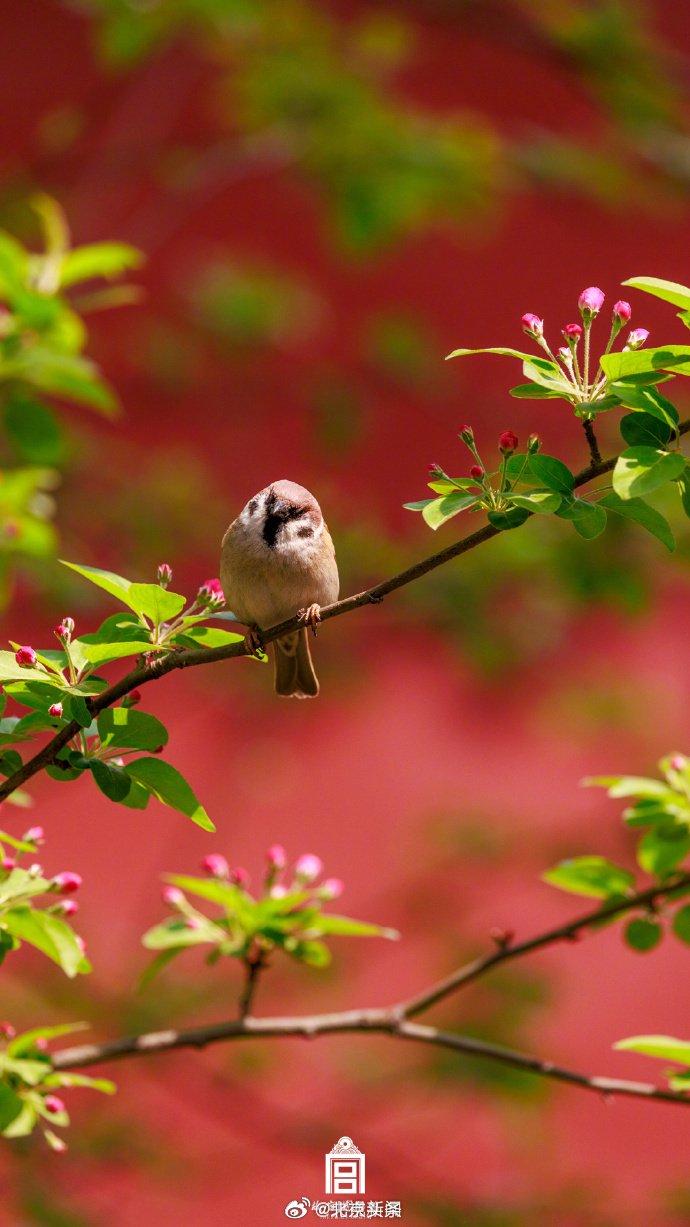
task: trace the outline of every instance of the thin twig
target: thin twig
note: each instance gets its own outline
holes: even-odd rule
[[[220,647],[189,649],[171,652],[149,665],[140,665],[98,695],[86,700],[90,713],[95,716],[135,689],[179,669],[209,664],[251,654],[244,641]],[[323,622],[372,604],[378,604],[386,596],[497,536],[501,530],[488,524],[445,548],[366,590],[322,608],[320,617]],[[71,721],[40,750],[0,785],[0,802],[40,771],[54,763],[59,753],[80,730],[79,722]],[[577,488],[614,469],[618,456],[597,463],[592,462],[575,476],[573,485]],[[301,627],[301,620],[297,616],[262,632],[262,639],[265,644]],[[690,420],[679,424],[678,434],[682,435],[690,431]]]
[[[336,1033],[377,1033],[451,1049],[462,1054],[489,1059],[605,1095],[620,1095],[690,1105],[690,1097],[649,1084],[581,1074],[546,1061],[470,1037],[411,1022],[410,1017],[424,1011],[502,963],[548,945],[572,938],[584,929],[597,926],[624,912],[651,906],[662,898],[671,898],[690,889],[690,874],[678,875],[672,884],[650,887],[612,905],[605,905],[526,941],[502,948],[469,964],[411,999],[386,1008],[370,1008],[312,1015],[258,1018],[248,1016],[257,975],[247,972],[240,1019],[182,1030],[170,1029],[102,1043],[73,1046],[56,1051],[52,1059],[55,1070],[70,1070],[120,1059],[186,1048],[203,1048],[218,1041],[296,1037],[309,1038]],[[261,959],[255,961],[257,973]]]
[[[250,1013],[257,987],[261,971],[265,965],[264,952],[260,949],[250,952],[244,960],[245,979],[242,992],[239,1001],[239,1018],[244,1021]]]

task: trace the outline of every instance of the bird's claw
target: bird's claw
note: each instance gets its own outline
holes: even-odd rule
[[[264,644],[262,636],[258,628],[251,628],[246,633],[244,637],[247,653],[252,656],[264,656]]]
[[[321,621],[321,610],[318,604],[314,603],[306,608],[300,609],[298,613],[298,617],[303,624],[311,628],[314,637],[317,637],[317,630],[318,626]]]

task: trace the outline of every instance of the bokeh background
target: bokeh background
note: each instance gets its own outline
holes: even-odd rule
[[[76,242],[123,239],[144,252],[140,300],[90,317],[90,350],[121,397],[116,421],[63,405],[51,532],[40,551],[3,561],[3,635],[30,643],[69,611],[83,627],[109,612],[107,601],[61,572],[55,554],[149,579],[166,559],[182,592],[217,572],[221,532],[250,494],[285,475],[315,490],[335,537],[345,593],[380,578],[453,538],[458,520],[435,535],[400,505],[423,495],[429,461],[460,473],[467,462],[456,433],[467,420],[488,452],[502,429],[541,433],[546,451],[583,463],[582,432],[560,403],[511,401],[505,391],[517,371],[496,357],[443,365],[455,345],[522,344],[518,318],[526,309],[545,316],[554,340],[585,285],[599,284],[613,302],[623,277],[644,274],[686,281],[690,222],[690,33],[683,4],[572,0],[392,0],[382,4],[300,0],[1,0],[0,223],[31,245],[38,238],[28,199],[43,189],[65,207]],[[167,679],[147,694],[147,706],[172,726],[170,757],[196,786],[219,828],[214,840],[155,802],[144,815],[112,805],[84,779],[65,790],[46,778],[35,782],[33,817],[48,829],[47,865],[85,874],[80,920],[96,969],[87,982],[70,983],[24,950],[3,971],[3,1013],[19,1025],[85,1017],[97,1035],[225,1017],[234,1007],[238,969],[183,961],[146,993],[133,990],[145,960],[138,936],[161,915],[159,874],[195,870],[205,852],[219,850],[257,875],[268,843],[321,854],[329,872],[347,880],[346,911],[401,928],[400,944],[341,942],[328,972],[275,967],[260,990],[259,1009],[284,1012],[386,1003],[416,990],[486,944],[491,925],[532,933],[579,907],[538,879],[559,856],[597,850],[632,864],[632,846],[613,803],[578,785],[587,773],[650,769],[666,750],[688,748],[688,533],[672,507],[680,540],[676,555],[620,525],[588,544],[563,525],[531,522],[372,609],[329,625],[316,645],[323,694],[314,705],[274,701],[268,670],[240,662]],[[287,1200],[322,1194],[323,1153],[346,1132],[368,1153],[368,1195],[402,1200],[406,1222],[424,1227],[673,1227],[690,1221],[690,1116],[668,1106],[604,1101],[494,1067],[361,1036],[223,1047],[113,1067],[120,1094],[102,1105],[80,1098],[67,1157],[48,1156],[39,1145],[3,1147],[1,1222],[56,1227],[280,1223]],[[610,1051],[617,1037],[646,1031],[688,1035],[688,950],[669,940],[653,955],[636,955],[611,931],[518,963],[438,1010],[439,1020],[587,1071],[654,1078],[649,1061]],[[636,294],[633,320],[660,341],[686,339],[670,308]],[[607,451],[617,446],[613,420],[600,430]],[[17,439],[1,443],[12,464]]]

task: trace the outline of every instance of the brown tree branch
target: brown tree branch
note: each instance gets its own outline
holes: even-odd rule
[[[507,946],[472,962],[411,999],[386,1008],[371,1008],[302,1016],[255,1018],[248,1014],[254,980],[246,979],[244,999],[247,1005],[239,1019],[182,1030],[169,1029],[101,1043],[72,1046],[57,1051],[51,1059],[56,1070],[71,1070],[133,1056],[141,1056],[184,1048],[202,1048],[219,1041],[299,1037],[308,1039],[335,1033],[371,1033],[443,1047],[467,1055],[494,1060],[515,1068],[605,1094],[651,1099],[690,1106],[690,1097],[649,1084],[582,1074],[546,1061],[471,1037],[411,1022],[409,1018],[430,1008],[501,963],[563,940],[571,940],[586,928],[593,928],[612,918],[638,908],[651,907],[661,898],[671,898],[690,889],[690,873],[677,876],[671,884],[651,887],[614,904],[597,908],[567,923],[518,944]]]
[[[368,605],[380,603],[385,596],[407,585],[497,536],[500,530],[488,524],[428,557],[370,588],[322,608],[320,619],[324,622]],[[173,651],[149,665],[141,664],[98,695],[86,700],[90,712],[94,717],[135,689],[179,669],[209,664],[250,654],[246,644],[240,642],[216,648],[202,648]],[[55,762],[58,754],[81,729],[77,721],[71,721],[31,758],[0,785],[0,802],[39,772]],[[614,456],[596,463],[592,462],[575,476],[574,484],[577,489],[613,469],[618,457]],[[265,644],[301,627],[299,618],[295,617],[261,632]],[[678,425],[678,435],[690,432],[690,419]]]

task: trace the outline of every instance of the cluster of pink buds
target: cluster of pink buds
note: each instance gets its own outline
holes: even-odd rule
[[[62,871],[48,880],[47,891],[53,894],[64,896],[72,896],[82,885],[82,875],[72,871]],[[21,837],[21,842],[29,845],[32,853],[46,841],[43,826],[33,825]],[[65,917],[72,917],[78,910],[78,904],[73,898],[63,898],[50,907],[50,911]],[[18,851],[13,855],[3,856],[0,862],[0,870],[9,875],[17,867],[24,852]],[[44,877],[44,871],[41,864],[34,862],[25,869],[28,875],[35,879]]]
[[[565,344],[553,352],[545,336],[543,319],[529,312],[522,316],[522,330],[536,342],[558,369],[558,375],[569,387],[563,391],[564,398],[583,410],[581,416],[593,416],[587,411],[606,395],[607,379],[598,361],[592,363],[590,353],[590,334],[593,323],[601,313],[605,300],[604,292],[594,285],[584,289],[577,300],[581,321],[567,324],[560,330]],[[632,317],[632,308],[626,300],[617,300],[612,309],[609,337],[602,356],[608,354],[616,338]],[[645,328],[629,330],[623,347],[625,351],[637,350],[646,343],[649,333]],[[582,363],[579,356],[579,346],[582,339],[583,343]]]
[[[212,578],[205,581],[200,587],[197,593],[196,601],[200,606],[208,608],[219,608],[225,604],[225,597],[219,578]]]
[[[284,848],[279,845],[271,845],[266,854],[267,867],[266,885],[272,897],[280,898],[294,890],[301,891],[308,887],[317,898],[325,901],[337,898],[343,893],[344,883],[338,878],[329,878],[319,883],[323,870],[323,863],[320,857],[311,853],[302,854],[294,864],[292,879],[289,885],[279,880],[287,866],[287,856]]]
[[[202,870],[211,877],[228,881],[244,889],[250,885],[250,876],[247,870],[241,866],[231,867],[223,854],[211,853],[204,858],[201,864]]]

